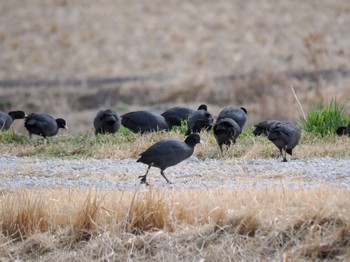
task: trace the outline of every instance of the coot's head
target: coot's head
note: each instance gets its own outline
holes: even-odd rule
[[[337,135],[340,136],[347,134],[346,133],[346,127],[344,126],[340,126],[342,127],[338,127],[336,130]]]
[[[193,134],[188,135],[185,140],[185,143],[189,145],[194,147],[196,144],[201,143],[200,137],[199,134],[195,133],[191,133]]]
[[[263,134],[267,135],[267,130],[261,127],[255,127],[254,131],[253,129],[253,133],[255,136],[259,136]]]
[[[241,110],[245,112],[246,115],[247,113],[247,112],[246,108],[242,107],[240,107]]]
[[[199,110],[203,110],[207,111],[207,105],[203,104],[199,106],[198,109]]]
[[[67,124],[65,120],[61,118],[57,118],[59,119],[56,119],[56,121],[58,128],[62,128],[68,130],[68,128]]]
[[[10,111],[8,114],[13,120],[18,119],[22,119],[26,117],[26,116],[25,112],[21,111]]]

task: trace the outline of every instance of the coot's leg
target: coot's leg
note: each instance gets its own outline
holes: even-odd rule
[[[280,157],[281,155],[283,159],[284,155],[283,157],[283,152],[282,148],[279,148],[280,153]],[[278,155],[277,160],[279,157]]]
[[[281,148],[282,157],[283,157],[282,163],[283,162],[287,162],[287,157],[286,159],[287,154],[286,151],[287,145],[284,149],[283,151]],[[283,156],[283,152],[284,150],[284,155]]]
[[[141,178],[141,184],[145,184],[148,185],[147,181],[146,180],[147,175],[151,167],[151,165],[149,165],[147,170],[145,174],[146,175],[140,176],[137,178]]]
[[[171,183],[167,178],[164,173],[162,169],[161,171],[161,174],[165,179],[167,182],[167,183],[171,184]]]
[[[223,146],[221,142],[219,145],[222,155],[223,154],[223,150],[222,146]]]

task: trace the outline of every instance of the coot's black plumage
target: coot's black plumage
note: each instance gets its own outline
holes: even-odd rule
[[[67,124],[65,120],[61,118],[55,119],[50,115],[46,113],[33,113],[28,115],[25,119],[25,123],[24,124],[29,133],[30,138],[34,134],[42,136],[45,138],[47,137],[54,136],[58,133],[58,129],[61,128],[68,129]]]
[[[114,134],[119,130],[121,122],[120,118],[115,110],[111,109],[107,109],[105,110],[100,110],[96,115],[93,121],[94,126],[95,130],[95,134]]]
[[[171,116],[175,116],[179,118],[181,120],[185,120],[187,121],[189,117],[195,110],[191,109],[187,107],[177,106],[176,106],[167,110],[161,114],[163,117],[167,118]]]
[[[243,107],[237,108],[239,107],[226,107],[228,108],[224,108],[219,114],[217,118],[218,120],[221,118],[229,118],[233,119],[240,127],[242,131],[247,119],[247,110]]]
[[[243,107],[239,108],[235,107],[227,107],[222,110],[219,114],[216,122],[214,126],[214,135],[218,144],[220,148],[221,152],[223,152],[222,147],[223,143],[228,146],[235,143],[237,138],[242,131],[247,119],[247,110]]]
[[[7,113],[5,112],[0,111],[0,130],[8,130],[15,119],[21,119],[25,118],[26,114],[22,111],[11,111]]]
[[[256,128],[253,130],[253,134],[256,136],[265,135],[267,136],[268,135],[267,132],[270,128],[278,122],[280,122],[281,121],[273,120],[268,120],[259,123],[253,126]]]
[[[121,116],[121,124],[135,133],[139,133],[152,132],[163,130],[170,130],[175,121],[174,117],[170,116],[167,120],[162,115],[155,113],[143,110],[137,111],[127,113]]]
[[[336,131],[337,135],[341,136],[342,135],[346,135],[350,136],[350,123],[346,126],[344,126],[338,127]]]
[[[292,151],[299,142],[301,136],[301,132],[298,126],[295,125],[287,122],[277,122],[273,124],[270,127],[267,132],[269,141],[272,141],[279,150],[283,158],[283,162],[287,162],[286,154],[289,153],[288,154],[292,155]]]
[[[202,130],[206,130],[208,131],[212,128],[213,124],[214,121],[211,113],[207,111],[207,106],[205,105],[201,105],[198,109],[191,114],[188,119],[188,129],[186,135],[188,135],[192,133],[198,133]]]
[[[147,184],[146,178],[150,168],[153,166],[159,168],[161,174],[167,182],[167,183],[171,183],[164,174],[164,170],[169,167],[175,165],[188,158],[193,154],[194,148],[196,144],[200,143],[200,136],[197,134],[190,134],[185,140],[184,142],[176,140],[163,140],[156,143],[140,154],[141,157],[136,162],[141,162],[149,166],[144,176],[139,176],[141,179],[141,183]]]
[[[214,134],[214,136],[220,148],[221,152],[223,152],[222,145],[224,144],[228,146],[235,143],[237,138],[241,132],[241,128],[240,127],[233,119],[229,118],[221,118],[216,121],[216,122],[213,128]]]

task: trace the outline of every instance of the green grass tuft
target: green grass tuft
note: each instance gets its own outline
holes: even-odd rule
[[[344,125],[348,123],[348,119],[346,111],[346,103],[342,104],[338,104],[335,98],[326,103],[322,101],[316,106],[310,109],[306,116],[306,118],[300,117],[299,118],[300,125],[303,130],[309,133],[313,133],[319,135],[323,137],[330,135],[334,135],[337,128]]]
[[[28,144],[30,141],[28,137],[22,134],[18,134],[13,132],[14,131],[8,130],[10,131],[0,131],[0,139],[1,143],[12,144],[14,143],[19,144]]]
[[[173,126],[171,131],[176,132],[174,133],[179,133],[185,135],[188,129],[188,124],[186,120],[181,120],[181,126]]]
[[[140,136],[140,134],[136,134],[134,133],[129,129],[123,126],[122,125],[118,131],[118,133],[119,133],[124,136],[132,138],[136,138]]]
[[[248,127],[243,129],[242,132],[239,137],[242,138],[246,138],[255,137],[253,133],[253,127],[251,126]]]

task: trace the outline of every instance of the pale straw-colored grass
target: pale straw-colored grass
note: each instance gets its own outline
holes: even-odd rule
[[[223,189],[201,190],[188,190],[154,189],[150,188],[133,191],[117,191],[70,189],[61,189],[17,190],[4,192],[0,199],[1,242],[0,249],[2,259],[42,259],[46,261],[53,259],[60,261],[74,258],[80,260],[104,259],[117,260],[121,258],[138,260],[145,259],[168,261],[201,259],[212,260],[248,259],[279,260],[288,258],[293,260],[308,259],[342,259],[349,258],[350,253],[348,237],[350,226],[350,211],[349,191],[337,189],[291,190],[274,189],[254,190],[227,190]]]

